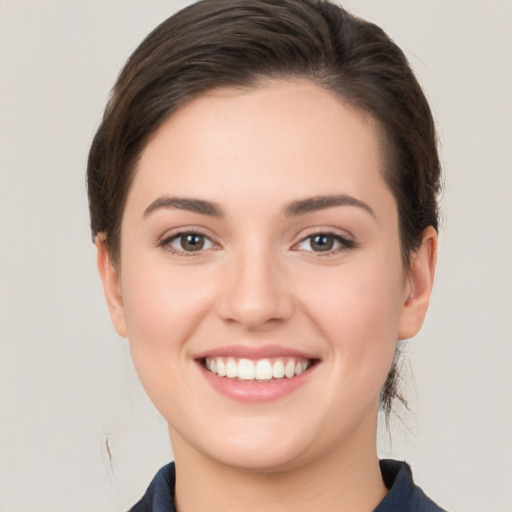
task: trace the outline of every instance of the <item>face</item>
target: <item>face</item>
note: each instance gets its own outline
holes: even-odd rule
[[[121,230],[120,267],[110,268],[105,250],[100,248],[100,265],[113,321],[120,335],[128,336],[134,363],[146,391],[169,424],[175,453],[187,450],[227,465],[265,471],[294,467],[326,455],[364,450],[374,441],[379,392],[387,376],[398,339],[412,334],[421,326],[422,314],[411,315],[412,280],[401,261],[396,203],[384,180],[376,127],[370,119],[343,104],[336,96],[310,83],[278,81],[248,91],[216,90],[195,100],[169,118],[144,150],[127,199]]]

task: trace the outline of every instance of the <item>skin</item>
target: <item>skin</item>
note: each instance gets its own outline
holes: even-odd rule
[[[378,130],[372,119],[347,106],[336,96],[307,81],[273,81],[251,90],[215,90],[189,103],[166,121],[143,151],[123,215],[119,266],[112,265],[102,234],[97,239],[98,265],[114,326],[121,336],[128,337],[135,366],[149,396],[167,421],[177,468],[176,502],[180,512],[221,510],[270,511],[335,510],[372,511],[387,492],[379,471],[375,438],[379,393],[390,368],[397,340],[413,337],[421,327],[428,304],[434,274],[437,239],[433,228],[426,229],[420,248],[412,255],[410,268],[404,268],[400,250],[396,201],[383,180]],[[209,386],[196,359],[199,353],[225,346],[261,347],[269,344],[300,350],[314,357],[317,362],[297,389],[278,399],[259,403],[232,400]],[[214,202],[224,211],[222,218],[173,207],[160,207],[145,215],[148,206],[161,197],[184,197]],[[328,207],[292,216],[282,212],[293,201],[334,194],[352,197],[368,206],[348,204]],[[177,230],[206,234],[206,248],[191,255],[175,252],[180,240],[160,244]],[[310,235],[327,232],[351,241],[347,246],[337,238],[332,251],[313,251]]]

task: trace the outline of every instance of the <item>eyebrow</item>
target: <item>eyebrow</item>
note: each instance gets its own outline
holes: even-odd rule
[[[339,206],[353,206],[358,207],[369,213],[372,217],[376,218],[375,214],[371,207],[364,202],[349,195],[342,194],[340,195],[322,195],[291,202],[284,208],[284,216],[296,216],[328,208]]]
[[[163,209],[173,208],[190,211],[200,214],[215,217],[222,217],[224,214],[220,206],[215,203],[209,201],[191,198],[173,197],[165,196],[157,199],[148,206],[144,212],[143,217],[147,217],[156,210]]]
[[[362,201],[348,195],[342,194],[340,195],[322,195],[294,201],[285,206],[283,211],[285,216],[294,216],[301,215],[328,208],[339,206],[353,206],[361,208],[375,218],[375,214],[371,207]],[[204,215],[215,217],[223,217],[224,213],[221,207],[216,203],[200,199],[164,196],[156,199],[148,206],[144,212],[143,217],[147,217],[152,213],[160,209],[174,208],[193,212]]]

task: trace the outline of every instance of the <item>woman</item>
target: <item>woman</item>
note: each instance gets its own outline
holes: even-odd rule
[[[429,303],[436,258],[440,170],[434,126],[428,104],[401,51],[378,27],[353,17],[332,2],[311,0],[204,0],[179,12],[156,28],[132,55],[120,75],[89,153],[88,180],[92,230],[98,253],[98,265],[114,328],[129,340],[135,367],[150,398],[168,423],[175,462],[161,469],[134,511],[298,511],[315,509],[330,511],[441,511],[414,483],[406,463],[377,460],[375,430],[379,406],[389,413],[396,391],[397,341],[415,336],[421,326]]]

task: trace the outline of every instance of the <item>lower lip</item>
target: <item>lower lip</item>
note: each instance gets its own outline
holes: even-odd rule
[[[306,383],[310,376],[317,366],[316,364],[311,367],[307,370],[299,375],[289,378],[284,377],[280,379],[271,380],[267,382],[241,381],[219,376],[212,373],[205,369],[202,364],[198,363],[201,372],[207,381],[215,390],[223,395],[235,400],[242,402],[252,402],[257,403],[273,401],[281,398],[292,393]]]

